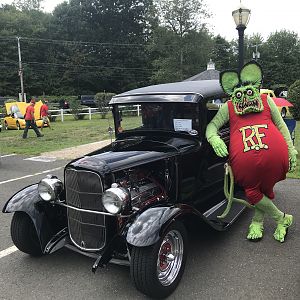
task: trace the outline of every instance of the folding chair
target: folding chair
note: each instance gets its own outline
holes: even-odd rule
[[[295,136],[296,120],[294,119],[284,119],[285,122],[290,133],[293,144],[294,145],[295,140]]]

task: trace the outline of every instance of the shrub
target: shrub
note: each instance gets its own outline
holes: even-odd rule
[[[290,107],[290,111],[293,116],[296,120],[300,120],[300,80],[296,80],[290,87],[288,91],[288,99],[293,105],[293,107]]]
[[[109,106],[109,102],[114,95],[115,95],[114,93],[110,93],[100,92],[95,95],[95,98],[97,105],[98,108],[102,118],[104,119],[109,111],[110,110]]]
[[[70,108],[70,112],[73,116],[75,120],[80,120],[84,119],[85,115],[81,114],[81,110],[83,107],[78,100],[79,99],[70,99],[69,102]]]

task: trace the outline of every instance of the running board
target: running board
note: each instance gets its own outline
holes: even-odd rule
[[[210,224],[215,228],[219,230],[224,230],[232,224],[245,209],[246,208],[244,205],[234,202],[233,203],[230,211],[226,217],[222,219],[218,218],[218,216],[222,215],[222,214],[226,208],[228,203],[227,199],[225,199],[219,203],[211,208],[203,214],[203,215]]]

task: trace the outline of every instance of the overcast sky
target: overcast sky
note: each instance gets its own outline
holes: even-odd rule
[[[247,28],[245,34],[250,35],[260,32],[264,39],[266,39],[270,33],[283,29],[297,32],[300,38],[300,0],[242,0],[242,4],[251,10],[251,17]],[[235,24],[232,17],[232,11],[236,9],[239,6],[240,0],[204,0],[213,16],[208,20],[212,27],[211,28],[215,35],[219,34],[229,40],[237,37],[237,32],[235,28]],[[43,5],[46,12],[51,12],[57,4],[63,2],[63,0],[44,0]],[[12,2],[12,0],[0,0],[1,4]]]

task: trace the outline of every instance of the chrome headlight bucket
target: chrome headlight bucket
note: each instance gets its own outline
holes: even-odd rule
[[[56,199],[57,199],[63,188],[63,184],[62,181],[55,177],[48,177],[41,180],[38,185],[38,192],[41,198],[45,201],[52,201]]]
[[[125,188],[119,187],[114,187],[107,189],[103,194],[102,198],[102,202],[104,207],[109,213],[113,214],[117,214],[124,210],[124,207],[125,209],[127,203],[129,203],[130,199],[130,195],[129,191]]]

